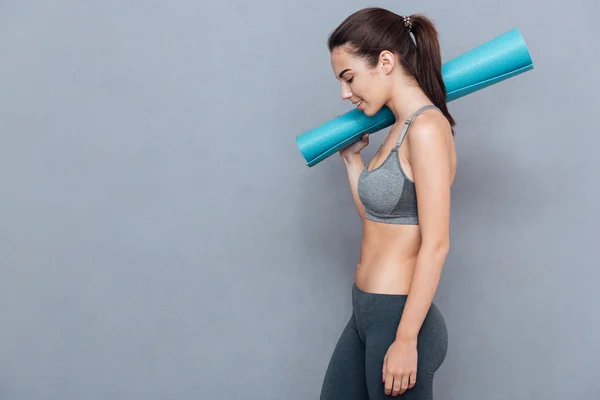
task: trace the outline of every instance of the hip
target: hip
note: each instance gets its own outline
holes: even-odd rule
[[[354,283],[352,291],[352,317],[355,321],[358,335],[367,345],[374,344],[381,347],[381,358],[394,341],[407,299],[407,295],[385,294],[367,292],[358,288]],[[420,363],[420,369],[431,373],[437,370],[444,360],[448,349],[448,332],[444,316],[440,310],[435,304],[431,303],[418,334],[417,345]]]

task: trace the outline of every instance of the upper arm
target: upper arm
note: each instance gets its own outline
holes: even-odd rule
[[[437,118],[418,124],[411,127],[408,154],[416,190],[419,221],[422,238],[422,246],[437,248],[447,248],[449,244],[450,200],[450,189],[452,177],[449,136],[451,132],[449,126],[436,122]]]

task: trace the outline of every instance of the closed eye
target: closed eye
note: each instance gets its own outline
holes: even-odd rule
[[[354,77],[349,78],[346,82],[349,84],[352,83]]]

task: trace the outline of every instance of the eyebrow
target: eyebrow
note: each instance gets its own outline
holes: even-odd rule
[[[350,69],[346,69],[344,70],[338,75],[340,79],[341,77],[342,79],[342,77],[344,74],[345,73],[348,71],[350,71]]]

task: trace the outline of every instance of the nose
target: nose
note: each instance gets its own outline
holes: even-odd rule
[[[348,86],[344,83],[342,85],[341,91],[341,95],[342,99],[347,100],[351,98],[353,96],[351,91],[350,91]]]

